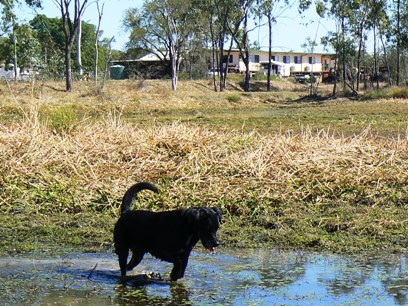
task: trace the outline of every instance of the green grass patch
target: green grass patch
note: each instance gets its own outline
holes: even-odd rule
[[[362,97],[364,99],[370,100],[383,99],[388,99],[393,98],[400,99],[404,99],[408,98],[408,88],[404,87],[398,87],[394,86],[392,87],[384,88],[380,90],[376,90],[376,89],[366,92]]]
[[[239,97],[239,104],[226,101],[230,93],[210,93],[206,87],[196,83],[181,84],[181,94],[164,90],[165,96],[155,89],[156,83],[125,83],[117,85],[123,95],[114,95],[111,87],[102,101],[86,102],[80,99],[95,99],[99,97],[81,92],[67,93],[65,99],[28,107],[30,116],[12,116],[0,125],[0,238],[4,252],[22,252],[52,245],[65,244],[81,246],[85,249],[107,248],[111,247],[113,225],[117,219],[121,198],[128,187],[137,181],[151,181],[160,188],[160,195],[142,192],[133,207],[157,211],[194,206],[219,206],[223,210],[225,222],[220,230],[224,246],[255,247],[263,245],[291,248],[310,248],[340,252],[379,249],[406,250],[408,234],[408,172],[407,103],[403,101],[314,101],[300,102],[267,93],[233,93]],[[18,107],[10,102],[5,109],[20,112],[27,106]],[[125,95],[129,90],[137,90],[137,94]],[[74,98],[79,99],[76,105],[71,104]]]

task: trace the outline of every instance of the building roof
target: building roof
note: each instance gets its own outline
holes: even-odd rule
[[[320,55],[324,56],[325,55],[329,56],[333,55],[333,53],[315,52],[302,51],[286,50],[272,50],[272,54],[279,54],[277,53],[283,54],[281,53],[288,54],[302,54],[304,55],[309,54]],[[250,54],[259,53],[267,53],[270,51],[264,50],[250,50]],[[230,50],[234,52],[239,52],[239,49],[234,48]],[[223,50],[226,52],[228,52],[228,50]]]
[[[158,61],[162,60],[162,57],[160,57],[157,55],[153,53],[149,53],[135,60],[138,61]]]

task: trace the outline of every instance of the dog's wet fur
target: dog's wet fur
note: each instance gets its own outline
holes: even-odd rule
[[[139,191],[146,189],[157,193],[158,189],[153,184],[146,182],[142,182],[134,185],[128,189],[123,198],[121,208],[121,215],[114,228],[114,241],[115,251],[118,256],[122,279],[126,276],[126,271],[131,270],[141,262],[145,253],[149,253],[155,257],[174,264],[173,268],[170,275],[170,280],[175,281],[183,277],[187,266],[190,253],[200,239],[205,248],[212,251],[219,245],[217,231],[221,223],[222,215],[219,208],[209,208],[195,207],[191,208],[160,212],[155,212],[140,210],[131,210],[131,204],[133,199]],[[132,252],[131,260],[127,262],[130,249]]]

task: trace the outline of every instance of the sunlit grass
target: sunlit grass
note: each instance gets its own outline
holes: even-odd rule
[[[39,226],[44,226],[44,235],[49,236],[49,222],[58,216],[72,216],[80,220],[64,223],[68,229],[82,223],[79,216],[86,218],[88,223],[97,224],[97,219],[105,220],[97,240],[101,245],[111,240],[108,224],[112,224],[117,217],[121,198],[127,188],[135,182],[147,180],[156,184],[162,192],[157,196],[147,192],[142,194],[134,207],[155,210],[162,210],[199,205],[213,205],[222,207],[226,223],[223,228],[224,240],[231,245],[250,246],[259,243],[272,243],[283,246],[312,247],[335,250],[369,249],[375,247],[406,247],[408,227],[408,144],[405,102],[358,102],[342,101],[325,104],[310,102],[305,105],[295,101],[265,102],[266,96],[256,93],[213,93],[201,83],[181,84],[179,93],[168,92],[166,82],[123,82],[117,89],[112,85],[102,92],[95,92],[91,86],[84,86],[70,95],[48,89],[41,93],[28,91],[2,103],[1,107],[9,113],[9,119],[0,125],[0,209],[4,216],[32,216],[36,233]],[[257,125],[254,110],[273,114],[274,125]],[[228,121],[227,116],[245,113],[247,118]],[[237,102],[227,101],[232,94],[240,97]],[[189,120],[180,120],[180,114],[185,114]],[[383,134],[372,129],[375,124],[378,131],[383,128]],[[215,122],[218,113],[223,122]],[[336,124],[336,120],[343,121],[344,125]],[[341,128],[352,125],[351,129]]]

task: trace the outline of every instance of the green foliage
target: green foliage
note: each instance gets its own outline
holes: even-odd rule
[[[408,98],[408,88],[402,87],[398,87],[394,86],[392,87],[388,87],[383,89],[377,90],[372,90],[365,93],[362,97],[362,99],[370,100],[381,99],[397,98],[401,98],[405,99]]]
[[[236,103],[240,102],[241,98],[241,96],[237,94],[232,93],[227,96],[227,100],[232,103]]]
[[[69,133],[75,126],[79,122],[79,118],[77,113],[73,107],[67,107],[56,109],[51,109],[46,112],[46,115],[48,120],[48,124],[53,131],[60,133]]]
[[[15,34],[18,42],[17,45],[17,55],[18,63],[19,67],[24,67],[29,68],[38,65],[41,61],[41,48],[40,43],[37,37],[37,33],[31,29],[28,25],[15,26]],[[13,63],[14,52],[13,43],[13,34],[10,34],[9,37],[3,39],[0,43],[0,60],[7,64],[9,63]]]
[[[173,90],[177,88],[178,75],[181,67],[181,63],[190,56],[192,49],[197,50],[197,46],[200,46],[198,37],[202,34],[201,29],[204,20],[201,17],[200,11],[196,9],[194,1],[174,0],[167,1],[163,0],[154,1],[150,0],[144,2],[142,9],[132,8],[127,10],[123,23],[125,27],[130,33],[128,48],[136,50],[146,50],[157,55],[164,64],[170,66],[172,80]]]
[[[64,76],[65,66],[65,38],[61,18],[50,18],[44,15],[38,14],[28,24],[16,25],[14,26],[17,39],[17,54],[18,66],[29,67],[35,66],[41,68],[41,74],[44,78],[49,79],[61,80]],[[93,71],[95,52],[95,48],[94,44],[96,36],[96,25],[82,21],[82,66],[85,72],[89,72]],[[9,36],[0,39],[0,61],[4,63],[12,63],[14,54],[13,39],[13,33],[9,32]],[[108,41],[102,40],[99,44],[99,58],[98,67],[101,72],[104,68],[109,51]],[[74,43],[72,50],[72,57],[76,58],[77,47]],[[73,62],[74,68],[77,68]]]

